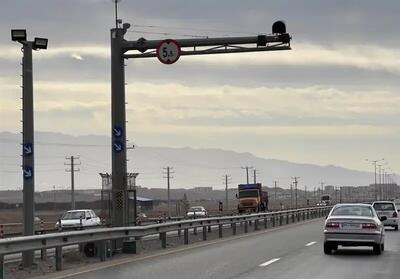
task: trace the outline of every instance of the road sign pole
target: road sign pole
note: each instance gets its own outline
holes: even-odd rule
[[[112,117],[112,201],[112,218],[111,223],[113,227],[117,227],[126,225],[126,189],[126,174],[127,170],[126,153],[126,139],[125,102],[125,76],[124,61],[122,49],[122,45],[124,40],[125,29],[117,28],[113,28],[111,31],[111,95]],[[117,244],[117,250],[121,247]],[[119,134],[116,130],[120,130]]]
[[[22,147],[23,154],[23,222],[24,226],[23,231],[25,236],[34,235],[34,213],[35,209],[34,204],[34,148],[34,123],[33,100],[33,76],[32,53],[32,42],[26,42],[23,47],[23,109],[23,149]],[[32,266],[33,262],[33,251],[23,252],[23,266],[28,268]],[[26,147],[30,147],[31,151],[27,150]]]

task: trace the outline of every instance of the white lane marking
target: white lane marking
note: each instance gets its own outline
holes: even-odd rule
[[[312,241],[314,242],[306,243],[308,244],[304,245],[308,247],[313,245],[316,244],[316,241]]]
[[[280,260],[280,258],[276,258],[272,259],[259,265],[260,267],[264,267],[269,265]]]

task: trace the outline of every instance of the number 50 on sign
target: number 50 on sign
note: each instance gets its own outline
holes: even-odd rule
[[[176,62],[179,59],[181,52],[179,44],[174,40],[170,39],[166,39],[161,42],[158,47],[156,51],[158,59],[163,63],[166,64],[172,64]]]

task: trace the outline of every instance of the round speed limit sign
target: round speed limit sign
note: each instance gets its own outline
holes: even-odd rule
[[[166,39],[161,42],[156,51],[159,61],[165,64],[172,64],[176,62],[179,59],[181,51],[180,47],[176,41],[171,39]]]

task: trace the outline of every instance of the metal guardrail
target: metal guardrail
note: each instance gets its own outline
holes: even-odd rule
[[[141,226],[90,229],[79,231],[53,233],[40,235],[29,236],[0,239],[0,278],[3,278],[4,268],[4,256],[10,254],[21,253],[19,252],[40,250],[46,255],[46,249],[55,248],[56,270],[62,270],[62,248],[66,246],[76,245],[80,245],[88,243],[96,243],[98,246],[100,260],[105,261],[107,256],[106,252],[108,245],[111,240],[130,240],[130,245],[134,245],[134,254],[136,251],[136,240],[149,235],[159,234],[161,242],[161,248],[166,248],[167,244],[167,232],[177,231],[179,236],[184,232],[184,245],[189,244],[189,229],[193,229],[202,228],[203,240],[207,240],[207,232],[211,231],[211,227],[218,226],[219,237],[222,237],[223,225],[230,225],[232,230],[232,235],[236,235],[236,230],[237,224],[244,223],[244,232],[248,233],[248,224],[254,221],[254,230],[260,229],[260,221],[264,223],[264,228],[267,228],[269,222],[273,227],[296,222],[313,218],[319,218],[327,215],[331,207],[314,207],[302,209],[242,215],[194,219]]]

